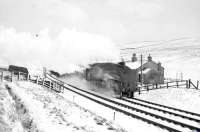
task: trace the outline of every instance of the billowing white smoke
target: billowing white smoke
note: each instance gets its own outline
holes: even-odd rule
[[[42,67],[44,66],[56,70],[61,73],[68,72],[72,72],[76,70],[79,70],[80,66],[85,66],[89,63],[97,61],[115,61],[119,59],[119,51],[112,42],[112,41],[105,37],[97,35],[84,32],[78,32],[74,30],[64,29],[54,37],[50,37],[48,29],[44,29],[37,34],[26,32],[16,32],[16,29],[10,28],[0,27],[0,65],[6,65],[13,64],[21,66],[25,66],[33,68],[38,67]]]
[[[85,78],[76,75],[76,76],[65,77],[61,78],[60,79],[65,82],[73,85],[77,87],[82,89],[89,90],[102,94],[106,95],[107,96],[113,97],[116,94],[113,89],[106,87],[101,87],[96,85],[96,84],[89,81],[86,81]]]
[[[96,67],[92,69],[92,72],[90,71],[92,75],[92,78],[95,79],[106,81],[108,81],[110,79],[115,79],[110,75],[108,75],[110,74],[104,71],[104,70],[99,67]]]

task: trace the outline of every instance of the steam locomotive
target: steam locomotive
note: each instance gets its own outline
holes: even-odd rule
[[[133,97],[133,93],[137,90],[137,75],[136,70],[132,70],[128,67],[122,62],[121,62],[117,64],[113,63],[96,63],[92,64],[86,69],[85,73],[85,77],[88,82],[98,85],[99,88],[103,88],[109,90],[113,90],[115,94],[116,97],[126,96],[131,97]]]

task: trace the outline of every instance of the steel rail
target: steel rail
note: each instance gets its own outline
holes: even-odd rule
[[[144,100],[136,98],[133,98],[133,100],[135,100],[149,104],[155,105],[156,106],[160,106],[161,107],[170,109],[184,113],[191,114],[189,115],[194,115],[200,117],[200,114],[188,111],[176,108],[169,106],[163,105],[156,103]]]
[[[120,103],[116,101],[110,99],[99,95],[93,93],[79,88],[70,84],[67,84],[67,85],[72,87],[78,90],[94,96],[107,101],[118,105],[132,110],[138,112],[143,113],[147,115],[151,115],[149,116],[154,117],[158,119],[164,120],[168,122],[171,122],[175,124],[179,125],[183,127],[186,127],[192,130],[198,130],[196,131],[200,130],[200,127],[198,127],[184,123],[170,119],[159,115],[157,115],[153,113],[148,112],[134,107]]]
[[[104,106],[115,110],[125,114],[126,115],[130,116],[134,118],[139,119],[143,121],[154,125],[167,130],[171,132],[181,132],[181,131],[174,128],[172,128],[168,126],[162,124],[148,119],[137,115],[126,111],[113,106],[105,103],[93,98],[87,96],[81,93],[71,89],[65,86],[64,87],[64,88],[77,94],[82,96],[95,102]]]
[[[159,111],[165,113],[171,114],[172,115],[181,117],[185,119],[191,120],[199,123],[200,121],[200,119],[198,119],[187,116],[172,112],[158,108],[151,106],[136,102],[135,103],[133,99],[133,101],[125,99],[126,98],[121,98],[121,100],[122,100],[129,103],[137,105],[148,108]]]

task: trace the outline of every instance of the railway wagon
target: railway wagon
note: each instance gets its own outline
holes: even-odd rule
[[[89,68],[86,69],[85,76],[86,80],[92,83],[93,82],[94,82],[104,88],[108,90],[113,90],[115,94],[117,97],[120,96],[127,95],[125,96],[131,97],[133,96],[133,92],[136,91],[137,87],[137,74],[136,70],[132,70],[123,63],[116,64],[114,63],[93,63],[95,64],[91,64]]]

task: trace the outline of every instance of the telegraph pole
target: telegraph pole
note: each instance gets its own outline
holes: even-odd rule
[[[141,82],[141,87],[143,85],[143,81],[142,72],[143,66],[142,68],[143,64],[142,66],[143,61],[143,57],[141,53],[141,74],[140,78]]]

